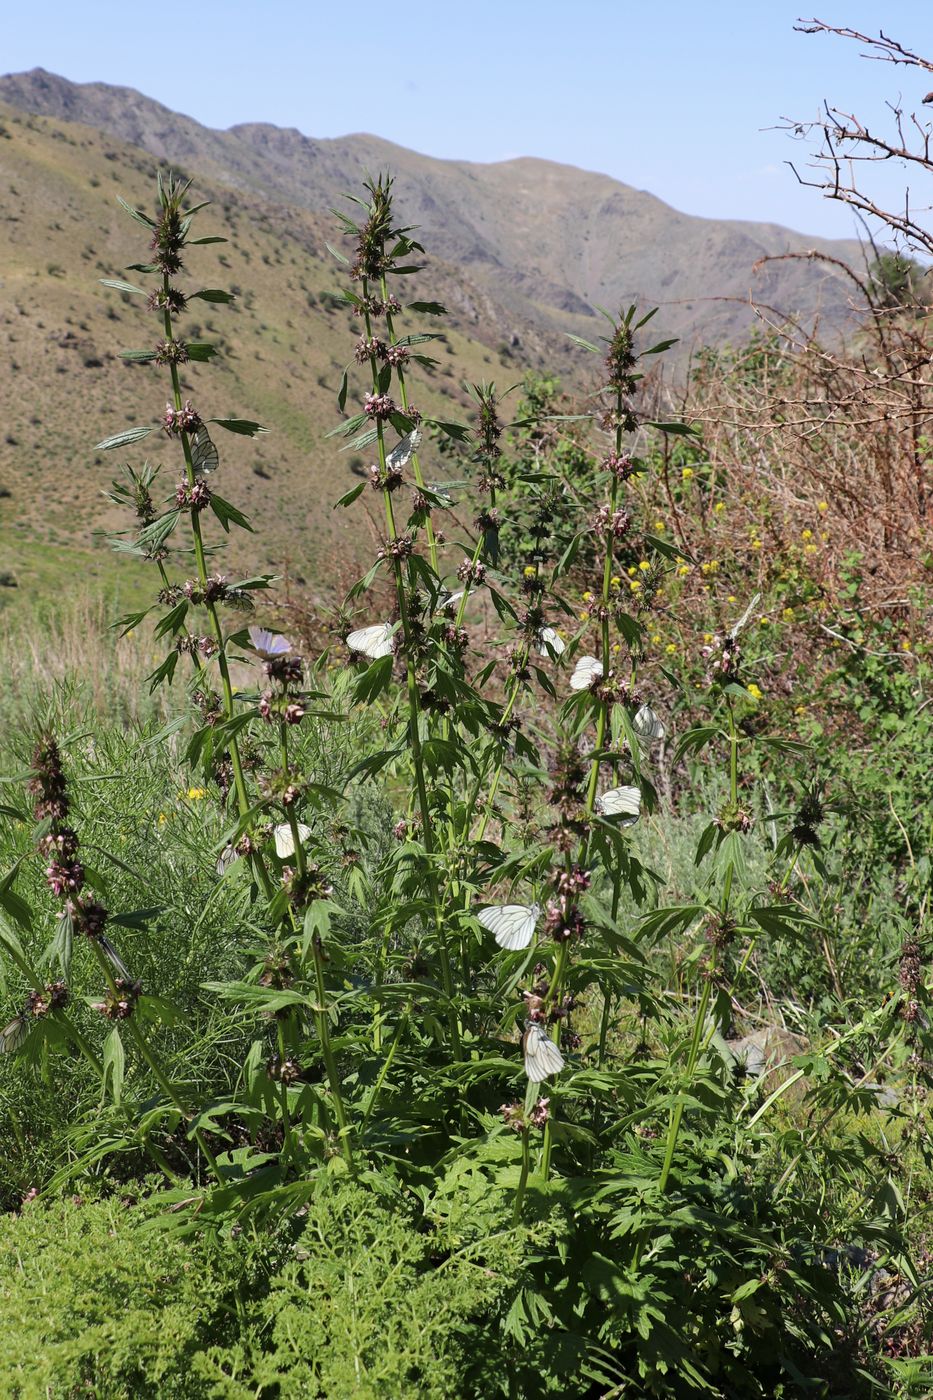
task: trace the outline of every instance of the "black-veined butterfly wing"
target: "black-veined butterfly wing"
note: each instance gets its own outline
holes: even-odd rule
[[[622,817],[621,825],[632,825],[639,819],[641,808],[641,792],[636,786],[623,786],[608,791],[596,800],[596,811],[604,817]]]
[[[662,721],[649,705],[643,704],[637,712],[633,721],[633,728],[636,734],[643,743],[649,743],[656,740],[663,740],[666,736],[666,729]]]
[[[7,1024],[0,1032],[0,1054],[13,1054],[23,1047],[33,1023],[24,1011]]]
[[[489,906],[480,911],[477,917],[481,925],[493,933],[497,944],[507,951],[520,951],[527,947],[532,939],[540,909],[537,904],[531,906],[517,905]]]
[[[558,1074],[565,1066],[565,1061],[557,1045],[551,1040],[544,1027],[536,1022],[531,1022],[523,1035],[522,1044],[525,1073],[531,1082],[540,1083],[549,1077]]]
[[[201,477],[206,476],[218,468],[219,464],[219,456],[218,451],[208,432],[206,427],[202,424],[190,438],[190,445],[192,460],[192,465],[196,476]]]
[[[753,612],[760,602],[761,596],[760,592],[754,595],[746,610],[741,617],[730,629],[728,635],[733,641],[747,624]]]
[[[372,660],[376,660],[392,654],[393,648],[392,634],[393,630],[391,623],[386,622],[359,629],[350,633],[346,639],[346,644],[351,652],[356,652]]]
[[[111,942],[103,935],[99,935],[97,940],[101,949],[110,963],[117,977],[127,982],[132,982],[133,980],[124,962]]]
[[[583,656],[577,661],[574,671],[571,676],[570,685],[573,690],[578,691],[589,689],[595,681],[601,679],[603,675],[603,665],[597,658],[590,656]]]
[[[555,629],[549,626],[544,626],[537,632],[537,653],[542,656],[554,655],[558,657],[562,655],[565,649],[565,644]]]

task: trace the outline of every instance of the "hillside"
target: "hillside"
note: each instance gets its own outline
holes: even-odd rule
[[[632,301],[662,306],[658,330],[681,337],[687,350],[702,342],[720,342],[744,335],[752,322],[748,296],[787,312],[820,313],[826,326],[839,326],[847,316],[846,288],[834,270],[812,263],[790,261],[753,271],[762,256],[816,248],[848,261],[860,257],[856,242],[815,240],[772,224],[704,219],[682,214],[651,195],[602,175],[538,159],[520,159],[487,165],[429,158],[367,134],[322,141],[263,123],[249,123],[216,132],[132,90],[98,83],[78,84],[39,69],[0,79],[0,98],[28,111],[97,127],[152,154],[235,187],[318,213],[327,209],[368,170],[389,169],[396,175],[398,201],[406,220],[419,225],[435,255],[463,268],[472,281],[520,318],[567,330],[567,317],[591,317],[593,305],[613,307]]]
[[[84,549],[121,518],[100,495],[120,466],[119,458],[94,454],[91,445],[125,426],[156,419],[165,401],[164,371],[121,361],[120,350],[150,344],[157,329],[139,301],[99,285],[146,255],[139,229],[119,207],[115,196],[152,208],[157,162],[150,155],[94,130],[0,107],[0,220],[6,236],[0,283],[0,388],[5,406],[0,441],[0,572],[13,571],[20,588],[3,593],[6,602],[21,602],[31,583],[47,589],[49,575],[36,569],[37,547],[50,544],[61,561],[68,545]],[[252,441],[223,434],[224,493],[262,523],[263,556],[256,559],[251,539],[231,537],[243,565],[289,569],[296,578],[332,577],[335,559],[371,557],[374,537],[360,537],[359,512],[334,512],[331,507],[363,465],[323,436],[339,418],[335,397],[360,324],[330,299],[342,272],[324,246],[336,238],[334,218],[274,204],[253,193],[198,179],[197,195],[216,201],[201,217],[204,232],[223,234],[230,243],[191,251],[189,269],[194,285],[225,286],[239,293],[232,307],[206,306],[185,323],[189,337],[217,340],[222,351],[212,367],[189,366],[185,386],[206,414],[250,416],[270,425],[270,435]],[[446,418],[466,416],[464,381],[487,377],[512,383],[528,363],[556,366],[570,379],[583,356],[563,336],[522,324],[458,271],[432,257],[428,274],[411,279],[412,294],[443,300],[450,309],[433,373],[418,372],[416,400],[424,411]],[[87,555],[78,553],[74,576],[84,578]],[[168,451],[166,438],[153,438],[151,452]],[[429,451],[424,470],[441,470]]]

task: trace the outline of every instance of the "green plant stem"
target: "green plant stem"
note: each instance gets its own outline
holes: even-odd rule
[[[703,1029],[709,1005],[712,985],[712,974],[704,983],[696,1014],[685,1073],[688,1078],[694,1071],[701,1047]],[[683,1114],[683,1099],[679,1097],[672,1109],[664,1159],[658,1187],[661,1194],[666,1191]]]
[[[139,1051],[166,1097],[178,1111],[183,1120],[187,1121],[190,1116],[136,1022],[132,1014],[125,1023]],[[118,1000],[119,995],[110,963],[96,940],[91,940],[95,955],[112,996]],[[210,1166],[215,1178],[219,1183],[221,1176],[216,1160],[200,1129],[194,1129],[193,1136],[204,1157]]]
[[[526,1124],[521,1134],[522,1152],[522,1161],[519,1180],[514,1199],[512,1218],[512,1223],[517,1226],[520,1222],[530,1169],[531,1160],[529,1138],[529,1130]]]
[[[279,1083],[280,1111],[282,1115],[283,1133],[283,1145],[285,1157],[295,1160],[294,1138],[288,1098],[288,1089],[281,1077]],[[287,1058],[287,1053],[283,1023],[280,1019],[276,1025],[280,1067],[284,1066]]]
[[[429,513],[425,522],[430,561],[435,576],[439,576],[437,544],[432,522]],[[405,373],[402,364],[395,366],[395,374],[398,385],[403,412],[408,413],[409,401]],[[420,465],[419,455],[416,450],[412,455],[411,462],[413,473],[419,489],[423,489],[425,484]],[[395,345],[397,341],[394,328],[392,311],[386,311],[386,322],[390,345]],[[383,302],[388,303],[388,290],[385,276],[381,280],[381,290]]]
[[[378,1076],[369,1094],[360,1124],[360,1132],[364,1129],[370,1117],[380,1092],[393,1062],[410,1014],[410,1003],[398,1023],[388,1051]]]
[[[226,719],[231,720],[234,714],[234,701],[223,631],[216,605],[212,602],[204,601],[218,649],[217,655]],[[241,820],[247,816],[250,807],[237,736],[232,734],[227,740]],[[192,509],[190,516],[192,534],[198,578],[203,590],[207,582],[208,575],[203,537],[198,513]],[[260,852],[254,851],[250,855],[250,863],[267,899],[271,900],[275,891]],[[188,433],[183,431],[180,435],[185,464],[186,479],[191,489],[197,483]],[[181,386],[177,366],[173,361],[170,368],[174,406],[177,412],[182,408]],[[174,339],[171,313],[166,306],[164,310],[164,327],[167,341]],[[167,295],[169,288],[168,274],[163,276],[163,288]]]
[[[459,1061],[462,1057],[459,1022],[454,1005],[454,989],[439,886],[434,861],[437,848],[427,791],[420,731],[420,709],[417,679],[412,651],[412,632],[404,577],[400,559],[393,555],[393,571],[404,642],[409,739],[427,863],[427,883],[434,910],[435,932],[443,989],[449,1005],[448,1021],[454,1058]],[[390,491],[384,488],[383,493],[387,526],[390,541],[398,537]],[[380,471],[385,478],[387,457],[383,424],[377,422],[377,440]],[[378,393],[378,370],[375,357],[370,356],[373,390]],[[367,338],[372,338],[371,320],[368,313],[364,317]],[[368,296],[368,285],[363,281],[363,297]]]
[[[348,1131],[348,1119],[341,1092],[339,1076],[330,1038],[329,1016],[326,1003],[326,991],[323,968],[323,955],[319,935],[315,932],[311,938],[316,983],[318,1008],[315,1012],[320,1043],[337,1120],[341,1130],[341,1149],[350,1167],[354,1165],[353,1150]],[[292,838],[299,878],[303,879],[307,871],[307,863],[294,804],[288,804],[285,810]],[[287,727],[280,723],[280,743],[284,772],[289,772]],[[284,1038],[280,1024],[280,1054],[284,1057]],[[297,931],[293,912],[289,909],[293,927]]]

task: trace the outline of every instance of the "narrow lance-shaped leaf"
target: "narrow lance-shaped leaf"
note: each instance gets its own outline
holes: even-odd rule
[[[140,440],[152,433],[152,427],[141,426],[125,430],[96,444],[93,450],[98,451],[107,451],[123,447]]]

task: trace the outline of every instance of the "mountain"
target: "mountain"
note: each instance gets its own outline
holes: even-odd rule
[[[217,367],[187,366],[184,386],[203,414],[256,418],[274,428],[267,438],[222,438],[223,493],[258,521],[260,535],[230,537],[231,566],[282,569],[298,579],[349,580],[379,544],[379,515],[331,508],[367,466],[324,435],[339,417],[336,397],[360,324],[332,295],[343,275],[324,245],[337,237],[331,207],[369,171],[391,170],[403,219],[420,225],[429,265],[408,283],[412,297],[443,301],[449,309],[433,369],[418,372],[416,403],[441,419],[467,417],[466,383],[490,378],[507,387],[528,368],[548,369],[572,387],[588,383],[592,358],[572,345],[566,332],[594,336],[594,304],[663,303],[654,334],[718,341],[745,333],[750,286],[765,301],[842,323],[848,303],[834,272],[808,261],[776,262],[756,277],[751,264],[763,254],[817,246],[846,257],[849,245],[812,243],[776,227],[693,219],[605,177],[535,159],[487,165],[432,160],[366,135],[325,142],[259,124],[216,133],[128,89],[74,84],[39,70],[0,80],[0,223],[6,236],[0,279],[0,577],[13,572],[21,586],[17,598],[48,588],[51,567],[81,579],[103,528],[119,527],[122,517],[100,496],[121,464],[90,446],[127,425],[156,421],[166,399],[164,371],[120,359],[120,350],[148,345],[156,331],[141,302],[99,285],[145,257],[145,238],[119,208],[115,196],[151,208],[157,167],[166,161],[195,177],[197,196],[215,201],[200,230],[226,236],[228,244],[191,251],[190,276],[202,285],[223,285],[238,293],[233,305],[190,312],[184,331],[219,343]],[[153,435],[145,444],[170,487],[177,471],[167,439]],[[429,481],[448,470],[435,443],[425,459]]]
[[[122,360],[120,350],[150,346],[162,333],[141,299],[100,286],[101,278],[124,278],[128,264],[147,258],[147,236],[118,205],[115,196],[152,210],[158,162],[146,152],[90,127],[43,118],[0,103],[0,217],[4,246],[0,279],[0,577],[13,572],[20,587],[0,596],[7,602],[24,600],[32,584],[47,592],[49,561],[92,546],[103,528],[117,528],[126,521],[100,494],[120,468],[122,453],[94,453],[93,444],[130,425],[156,422],[167,397],[166,371]],[[285,567],[297,579],[341,575],[348,582],[361,559],[371,560],[382,526],[375,508],[367,529],[360,510],[333,511],[333,502],[358,480],[368,463],[325,435],[341,418],[336,397],[361,324],[333,294],[344,279],[324,241],[339,241],[333,217],[275,203],[199,176],[195,194],[215,204],[199,216],[200,232],[225,236],[227,244],[189,250],[185,284],[229,287],[237,296],[231,307],[192,302],[182,326],[188,338],[213,340],[221,352],[211,366],[186,365],[182,386],[205,416],[244,416],[271,426],[270,434],[252,440],[218,432],[224,483],[218,489],[257,521],[257,536],[230,535],[230,561],[248,570]],[[518,320],[457,268],[431,257],[426,273],[407,279],[411,297],[445,302],[451,315],[425,328],[444,332],[434,351],[437,367],[413,373],[413,399],[429,416],[463,420],[470,411],[463,383],[495,378],[504,387],[518,380],[526,366],[551,367],[571,382],[585,356],[559,333]],[[165,462],[163,477],[170,488],[179,470],[172,444],[158,433],[127,456]],[[433,443],[424,455],[428,480],[442,477],[446,469]],[[351,369],[357,399],[367,386]],[[87,557],[81,552],[76,568],[82,578]],[[412,317],[405,329],[422,328]]]
[[[406,221],[418,225],[432,254],[461,268],[467,277],[518,318],[560,330],[578,330],[599,304],[614,309],[631,302],[661,306],[658,331],[681,337],[685,348],[743,337],[753,322],[748,296],[780,311],[820,317],[825,327],[838,327],[849,318],[847,289],[837,270],[819,262],[789,260],[754,269],[762,257],[817,250],[849,262],[860,258],[857,242],[812,239],[773,224],[707,219],[682,214],[653,196],[602,175],[527,157],[488,165],[429,158],[367,134],[319,141],[294,130],[253,122],[216,132],[130,89],[98,83],[78,84],[37,69],[0,79],[0,98],[27,111],[96,127],[159,158],[242,191],[320,214],[335,205],[345,191],[357,188],[364,171],[390,170],[395,176],[397,204]]]

